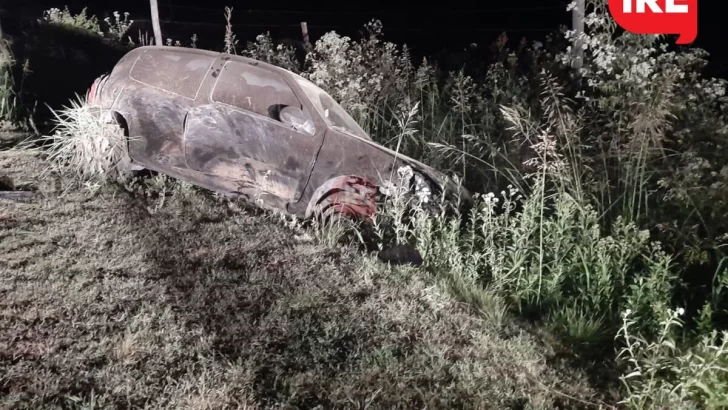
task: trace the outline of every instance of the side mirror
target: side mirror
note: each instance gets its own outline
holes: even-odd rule
[[[291,106],[286,106],[280,110],[280,118],[283,123],[291,125],[294,129],[311,135],[315,135],[315,129],[313,123],[312,118],[299,108]]]

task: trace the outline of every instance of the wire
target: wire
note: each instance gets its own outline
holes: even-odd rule
[[[557,31],[553,28],[514,28],[510,29],[500,28],[458,28],[454,29],[442,28],[438,28],[435,32],[514,32],[546,32]],[[169,25],[183,25],[188,26],[192,25],[203,26],[215,26],[222,27],[222,25],[217,23],[189,22],[163,20],[159,23]],[[233,27],[261,27],[265,28],[282,27],[296,27],[300,28],[300,24],[232,24]],[[423,31],[433,32],[433,28],[396,28],[389,27],[386,31],[424,32]],[[306,26],[310,29],[348,29],[352,26],[322,25],[309,24]],[[135,22],[149,22],[152,20],[146,19],[135,19]]]
[[[295,14],[314,15],[318,14],[355,15],[388,14],[413,14],[411,10],[382,10],[360,11],[316,11],[294,10],[282,9],[284,10],[258,9],[241,9],[240,12],[251,13],[280,14]],[[478,14],[489,13],[522,12],[534,12],[548,10],[562,9],[566,11],[567,2],[562,5],[527,7],[500,8],[488,9],[464,10],[442,9],[419,9],[419,12],[424,12],[442,14]],[[185,9],[221,12],[222,9],[183,5],[175,5],[167,3],[163,6],[173,9]]]

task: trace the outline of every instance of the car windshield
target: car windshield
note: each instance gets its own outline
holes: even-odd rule
[[[330,127],[366,139],[371,139],[369,136],[347,112],[344,108],[339,105],[329,94],[311,82],[300,76],[294,74],[294,77],[312,103]]]

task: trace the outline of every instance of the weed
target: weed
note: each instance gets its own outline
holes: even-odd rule
[[[226,30],[224,43],[225,47],[224,51],[228,54],[238,54],[236,49],[238,42],[234,33],[233,33],[231,20],[232,18],[232,13],[233,9],[229,7],[226,7],[225,10]]]
[[[712,409],[724,408],[728,403],[728,392],[726,384],[728,377],[728,332],[719,333],[714,330],[702,336],[699,342],[689,350],[680,346],[675,330],[684,324],[679,318],[685,313],[683,308],[664,312],[660,324],[662,328],[655,340],[647,340],[632,332],[635,321],[634,313],[628,309],[623,315],[623,324],[617,336],[625,343],[619,357],[628,363],[628,373],[621,377],[627,393],[624,403],[634,409],[651,408],[671,408],[682,409],[695,408],[696,403],[701,403],[701,408]]]
[[[134,22],[134,20],[130,20],[129,17],[130,13],[128,12],[123,13],[123,18],[122,20],[121,15],[117,10],[111,15],[114,17],[108,17],[103,20],[109,26],[108,31],[109,35],[115,38],[119,41],[123,40],[127,32],[131,26]]]

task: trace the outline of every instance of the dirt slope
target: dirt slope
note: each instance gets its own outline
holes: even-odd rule
[[[242,211],[208,193],[173,184],[166,200],[114,186],[95,193],[79,188],[62,195],[57,177],[41,177],[42,162],[34,156],[0,155],[0,175],[37,188],[40,196],[28,202],[0,200],[0,408],[444,408],[530,408],[577,407],[577,402],[565,399],[563,393],[587,399],[592,393],[579,372],[562,373],[550,366],[551,350],[524,332],[494,327],[448,296],[429,276],[413,268],[390,268],[347,249],[332,250],[297,237],[301,233],[248,211]]]

